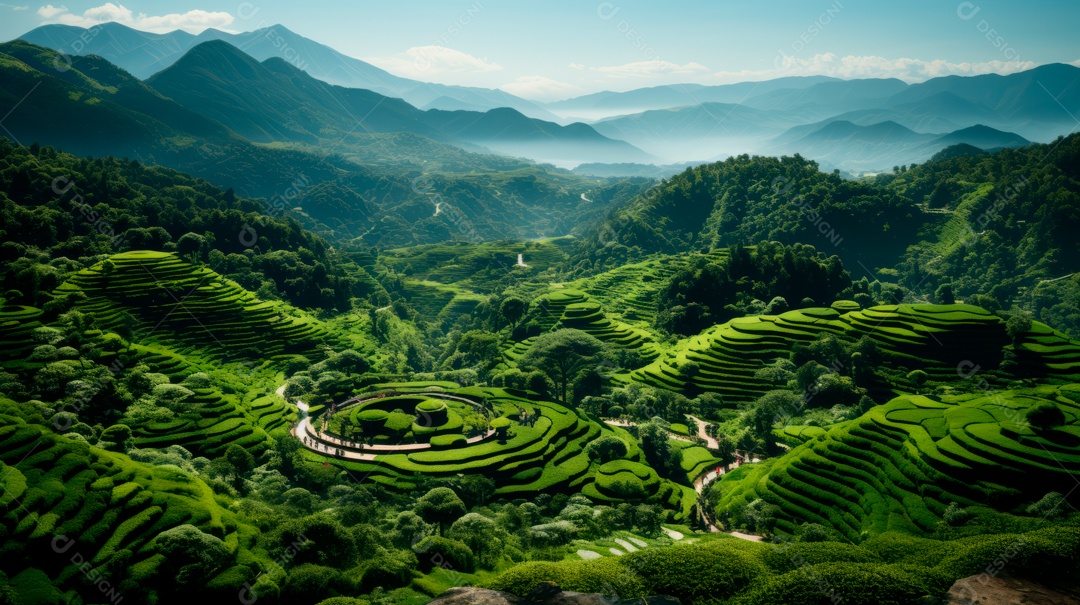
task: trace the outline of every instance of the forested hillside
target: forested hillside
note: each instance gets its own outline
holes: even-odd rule
[[[946,152],[924,165],[899,167],[894,173],[853,181],[820,172],[815,163],[798,158],[741,157],[693,168],[662,182],[612,214],[583,239],[574,258],[578,272],[606,269],[659,252],[700,251],[766,239],[789,243],[801,241],[840,257],[855,278],[898,283],[913,299],[940,302],[964,300],[994,309],[1018,307],[1079,337],[1076,309],[1080,249],[1072,234],[1080,223],[1080,184],[1076,167],[1080,162],[1080,134],[1047,144],[988,153]]]
[[[306,227],[336,241],[385,246],[460,241],[558,236],[576,232],[617,203],[637,193],[645,179],[603,179],[581,176],[526,160],[469,151],[410,132],[388,131],[356,122],[347,136],[329,141],[304,137],[277,139],[271,144],[255,144],[218,122],[183,106],[97,56],[71,57],[20,41],[0,44],[0,71],[6,84],[0,91],[0,103],[12,109],[4,124],[18,142],[42,144],[80,155],[108,155],[177,169],[244,196],[261,198],[273,216],[289,211]],[[34,103],[19,102],[33,90]]]
[[[1080,493],[1073,490],[1080,456],[1080,133],[1041,146],[988,128],[962,130],[997,151],[957,143],[926,162],[856,179],[798,155],[767,157],[742,154],[650,179],[670,168],[595,164],[576,171],[486,152],[485,141],[549,147],[599,136],[585,125],[540,123],[515,112],[423,109],[371,91],[331,86],[278,57],[260,62],[224,42],[205,42],[146,82],[94,55],[71,57],[17,40],[0,44],[0,113],[6,134],[0,148],[0,605],[227,602],[338,605],[420,605],[430,602],[544,602],[563,588],[599,595],[561,598],[691,605],[926,605],[942,603],[974,574],[1073,593],[1080,568]],[[758,102],[823,114],[923,88],[894,79],[845,80],[811,77],[764,82]],[[929,136],[896,124],[868,125],[851,116],[789,131],[788,142],[817,141],[818,152],[851,136],[872,159],[898,137],[924,148]],[[708,121],[701,108],[654,110],[606,125],[680,147],[676,134],[647,126],[657,115],[692,138]],[[728,104],[758,88],[743,85],[596,94],[589,103],[665,102],[695,91]],[[986,80],[1025,94],[999,105],[1021,119],[1045,98],[1020,85],[1030,76]],[[177,32],[145,38],[150,49],[188,39]],[[979,107],[932,95],[930,107]],[[1067,88],[1076,69],[1059,65],[1060,83]],[[431,104],[455,105],[478,89]],[[777,118],[746,105],[740,115]],[[502,593],[447,590],[482,586]]]

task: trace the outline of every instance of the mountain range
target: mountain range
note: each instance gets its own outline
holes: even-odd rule
[[[397,76],[366,62],[343,54],[329,47],[297,34],[280,24],[263,27],[250,32],[232,33],[210,28],[197,35],[180,30],[162,34],[140,31],[112,21],[88,28],[56,24],[43,25],[19,37],[23,40],[70,54],[97,54],[141,79],[145,79],[170,66],[191,49],[204,42],[218,40],[228,42],[259,61],[280,58],[302,69],[320,80],[342,86],[367,89],[388,96],[400,98],[421,109],[468,109],[480,111],[507,106],[531,117],[555,121],[556,116],[534,103],[499,90],[428,83]]]
[[[918,133],[896,122],[888,121],[863,126],[844,120],[834,120],[809,126],[809,132],[793,140],[790,131],[775,141],[777,151],[788,153],[798,153],[844,170],[850,170],[868,166],[897,166],[920,162],[953,145],[964,144],[984,150],[1021,147],[1032,143],[1016,134],[1000,131],[984,125],[977,125],[941,135]],[[861,159],[857,161],[852,160],[853,155]]]
[[[531,102],[498,90],[430,84],[399,77],[277,25],[238,34],[209,29],[196,36],[182,31],[154,35],[111,22],[87,29],[62,25],[44,25],[21,36],[24,40],[67,53],[99,55],[143,80],[164,96],[254,142],[346,147],[358,137],[408,133],[473,152],[522,157],[567,167],[588,163],[595,174],[624,174],[637,163],[639,176],[653,176],[661,166],[716,160],[744,153],[799,153],[828,167],[857,173],[887,169],[893,165],[925,161],[949,144],[964,143],[984,150],[1047,141],[1080,127],[1069,108],[1080,105],[1080,67],[1054,63],[1007,76],[941,77],[912,85],[896,79],[840,79],[823,76],[800,76],[713,86],[682,84],[591,94],[547,104]],[[391,150],[379,162],[410,155]],[[368,159],[381,147],[364,143]],[[416,147],[413,138],[404,147]]]
[[[597,93],[548,105],[555,111],[586,113],[599,119],[592,125],[602,134],[623,140],[670,162],[719,159],[741,153],[777,154],[797,152],[828,165],[859,171],[887,168],[896,162],[924,161],[946,145],[924,144],[912,148],[905,132],[892,128],[895,124],[922,136],[923,143],[938,139],[980,146],[980,140],[966,140],[969,135],[986,134],[986,128],[1006,133],[981,141],[996,147],[1021,145],[1029,141],[1047,142],[1080,128],[1074,108],[1080,106],[1080,68],[1064,64],[1050,64],[1006,76],[942,77],[911,85],[896,79],[781,78],[764,82],[712,87],[677,86],[642,89],[621,93]],[[861,132],[859,145],[844,146],[845,137],[836,138],[832,147],[788,146],[830,122],[844,122],[872,129]],[[886,137],[876,142],[882,153],[866,153],[870,132]],[[627,114],[629,107],[645,110]]]
[[[347,145],[352,133],[366,134],[407,132],[478,151],[515,156],[527,156],[540,161],[580,163],[592,158],[605,158],[609,161],[641,161],[649,157],[625,142],[607,139],[585,124],[578,123],[565,126],[530,118],[509,107],[480,112],[464,111],[421,110],[400,99],[385,96],[369,90],[331,85],[315,78],[279,57],[259,62],[225,41],[208,41],[195,46],[177,62],[146,80],[148,85],[186,107],[223,124],[253,142],[272,142]]]
[[[394,246],[457,239],[537,238],[571,233],[589,217],[601,214],[611,205],[632,195],[645,183],[613,184],[516,158],[466,151],[463,144],[449,144],[409,131],[376,132],[366,130],[344,110],[304,103],[354,103],[353,111],[376,109],[369,117],[377,127],[406,128],[441,136],[431,124],[416,120],[437,113],[448,130],[491,138],[501,135],[498,121],[537,122],[510,109],[475,112],[423,112],[401,101],[366,91],[327,85],[276,59],[260,64],[222,41],[197,47],[158,82],[177,85],[189,77],[191,109],[98,56],[73,56],[68,64],[55,51],[20,41],[0,44],[0,115],[5,115],[2,133],[19,143],[47,145],[82,156],[114,156],[184,171],[243,196],[267,198],[275,214],[287,210],[307,227],[336,239]],[[238,110],[215,113],[216,105],[199,101],[223,94]],[[550,138],[580,136],[574,128],[542,123],[536,128],[551,128]],[[605,139],[582,124],[584,134],[616,147],[626,144]],[[225,81],[245,74],[247,89]],[[263,104],[258,94],[273,95]]]

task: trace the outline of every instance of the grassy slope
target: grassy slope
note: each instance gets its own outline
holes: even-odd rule
[[[219,504],[208,485],[173,466],[148,466],[131,460],[127,456],[88,446],[83,442],[63,437],[14,416],[0,416],[0,474],[3,490],[0,499],[0,531],[3,535],[1,554],[7,574],[14,575],[28,566],[45,571],[51,584],[65,591],[85,581],[68,559],[76,552],[115,582],[120,578],[130,578],[116,587],[123,594],[137,600],[138,584],[150,581],[166,561],[148,545],[159,532],[187,523],[223,541],[231,556],[219,577],[258,574],[250,565],[261,559],[264,568],[270,568],[268,557],[251,552],[258,533],[255,528],[240,523],[235,515]],[[49,547],[58,536],[74,540],[74,547],[68,556],[56,555]]]
[[[900,531],[917,535],[934,531],[950,501],[1010,512],[1055,490],[1067,494],[1076,484],[1073,474],[1080,470],[1080,453],[1075,446],[1080,440],[1080,393],[1075,384],[932,398],[914,395],[899,397],[855,420],[808,434],[805,441],[781,457],[726,475],[720,485],[724,497],[717,510],[731,510],[758,497],[780,507],[780,530],[792,533],[801,522],[816,522],[832,528],[849,540],[858,540],[864,532]],[[1052,430],[1034,430],[1025,420],[1029,408],[1047,400],[1056,404],[1066,414],[1067,424]]]
[[[754,375],[757,370],[779,357],[787,357],[793,345],[808,342],[827,334],[833,334],[852,342],[867,335],[888,355],[888,364],[909,370],[923,369],[934,379],[955,379],[958,365],[965,360],[972,360],[986,368],[995,367],[1001,360],[1000,352],[1008,341],[1002,319],[982,309],[968,305],[887,305],[852,311],[837,303],[834,308],[813,308],[789,311],[777,316],[766,315],[740,318],[712,327],[673,346],[662,358],[632,374],[634,380],[656,387],[689,392],[707,390],[718,392],[731,402],[752,401],[774,387]],[[1037,323],[1022,341],[1018,354],[1023,365],[1035,374],[1065,380],[1080,378],[1080,344]],[[679,374],[679,367],[691,361],[699,365],[701,371],[691,379]],[[896,384],[894,388],[913,391],[908,385]]]

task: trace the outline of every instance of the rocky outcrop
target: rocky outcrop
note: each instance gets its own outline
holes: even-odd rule
[[[562,591],[557,585],[550,583],[541,583],[526,599],[505,592],[473,587],[458,587],[449,589],[428,605],[681,605],[680,599],[671,597],[659,596],[626,600],[617,600],[613,597],[595,594]]]
[[[1050,587],[1034,582],[1010,577],[983,574],[961,579],[954,583],[947,595],[946,604],[954,605],[1080,605],[1080,599],[1077,595],[1076,587]]]

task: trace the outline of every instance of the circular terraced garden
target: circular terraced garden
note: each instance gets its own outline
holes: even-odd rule
[[[584,448],[599,436],[616,434],[615,429],[596,422],[561,404],[527,398],[524,393],[495,387],[454,388],[443,382],[438,390],[423,382],[381,385],[378,392],[361,395],[339,407],[326,432],[316,433],[309,426],[321,426],[321,416],[301,422],[297,431],[313,459],[333,463],[361,477],[400,490],[412,489],[420,475],[442,477],[477,473],[497,481],[497,493],[511,498],[542,492],[582,493],[598,501],[615,503],[629,500],[659,504],[667,509],[669,522],[683,522],[690,514],[697,495],[693,489],[660,478],[644,462],[640,450],[635,449],[631,460],[617,461],[598,467],[589,460]],[[361,442],[337,438],[344,419],[353,426],[369,422],[378,441]],[[463,414],[477,414],[477,406],[488,409],[483,431],[468,431],[469,422],[458,423]]]
[[[402,394],[385,393],[358,397],[340,404],[327,423],[327,434],[346,441],[359,441],[371,445],[430,444],[433,438],[460,436],[464,439],[485,434],[490,423],[491,413],[482,402],[470,398],[433,393]],[[437,441],[442,447],[459,441],[453,439],[441,439]]]

